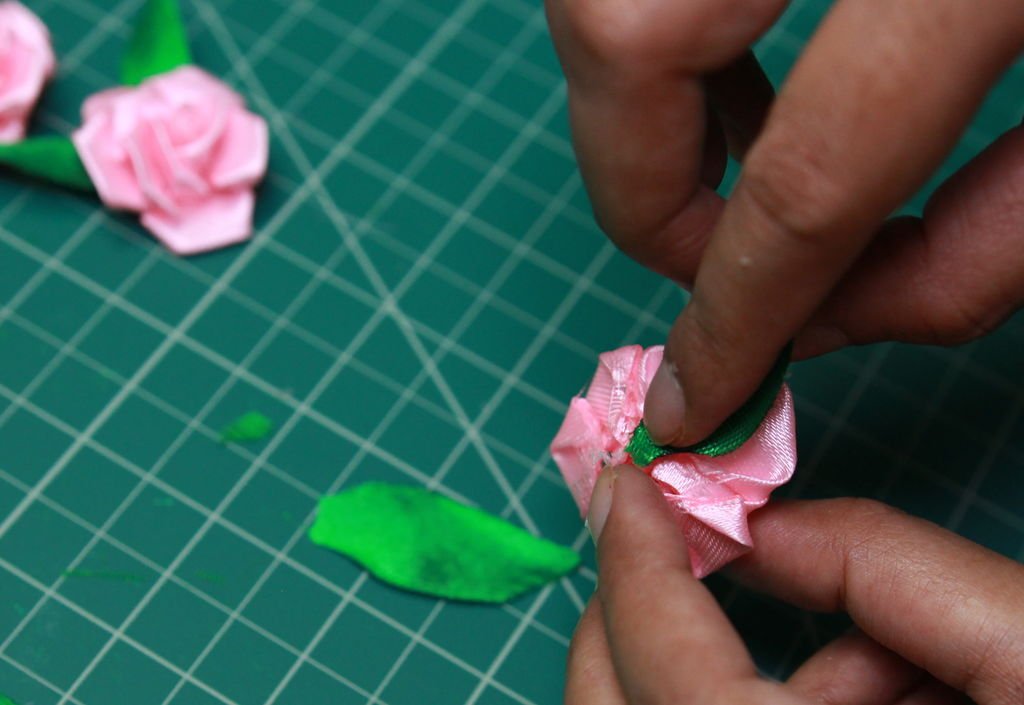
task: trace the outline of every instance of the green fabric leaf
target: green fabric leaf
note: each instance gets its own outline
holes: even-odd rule
[[[33,137],[16,143],[0,145],[0,164],[30,176],[63,186],[85,191],[93,191],[93,185],[70,138],[58,136]]]
[[[399,588],[446,599],[499,604],[565,575],[580,563],[577,553],[546,540],[540,539],[501,519],[417,487],[373,482],[321,500],[316,521],[308,533],[312,542],[350,557],[378,578]]]
[[[125,85],[137,85],[151,77],[191,63],[192,59],[185,29],[177,0],[147,0],[136,19],[135,26],[122,62],[121,77]]]
[[[225,428],[221,434],[221,442],[225,443],[232,442],[247,442],[261,440],[269,435],[273,430],[273,422],[265,415],[256,411],[251,411],[238,418]]]
[[[658,446],[653,442],[646,427],[642,422],[636,429],[626,449],[636,466],[645,467],[658,458],[668,455],[685,452],[713,456],[723,455],[737,449],[754,434],[771,408],[783,383],[791,352],[791,346],[787,346],[752,397],[705,440],[687,447]]]

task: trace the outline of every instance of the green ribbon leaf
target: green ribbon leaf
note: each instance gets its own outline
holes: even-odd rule
[[[243,415],[224,428],[221,434],[221,443],[236,442],[247,442],[261,440],[269,435],[273,430],[273,422],[265,415],[256,411],[252,411]]]
[[[710,456],[723,455],[739,448],[754,434],[771,408],[783,383],[791,352],[791,346],[787,346],[776,361],[772,369],[750,399],[705,440],[687,447],[658,446],[653,442],[646,427],[641,421],[625,450],[637,467],[645,467],[658,458],[677,453],[692,453]]]
[[[137,17],[134,29],[122,62],[121,74],[123,83],[127,85],[138,85],[150,77],[167,72],[192,62],[186,31],[177,0],[147,0]]]
[[[34,177],[63,186],[85,191],[94,191],[93,184],[71,140],[67,137],[55,136],[46,136],[26,139],[16,143],[0,145],[0,164]]]
[[[386,483],[372,482],[320,500],[317,518],[308,535],[314,543],[350,557],[382,581],[402,589],[453,600],[500,604],[569,573],[579,565],[579,556],[571,550],[532,535],[506,521],[421,488]]]

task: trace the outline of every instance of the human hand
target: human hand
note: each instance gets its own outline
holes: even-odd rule
[[[936,169],[998,76],[1024,48],[1024,17],[1019,0],[992,0],[981,5],[961,0],[840,0],[814,35],[777,99],[748,47],[773,24],[786,0],[547,0],[549,23],[566,75],[575,148],[599,223],[626,253],[692,289],[692,299],[669,334],[665,362],[648,393],[645,422],[658,443],[684,446],[705,438],[752,393],[786,343],[795,338],[798,358],[850,345],[884,340],[953,344],[987,333],[1024,301],[1024,129],[1011,130],[934,194],[922,219],[883,220]],[[725,167],[727,148],[745,164],[728,205],[714,192]]]
[[[981,705],[1018,705],[1024,701],[1024,568],[937,526],[863,499],[773,503],[750,516],[756,550],[733,565],[740,580],[798,606],[819,611],[847,610],[859,630],[831,643],[811,658],[783,685],[759,678],[745,646],[709,592],[690,572],[685,543],[663,498],[646,475],[629,467],[604,471],[591,504],[590,525],[598,539],[599,587],[579,623],[570,651],[565,701],[567,705],[937,705],[974,701]]]

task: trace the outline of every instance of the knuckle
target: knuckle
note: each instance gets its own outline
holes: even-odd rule
[[[837,525],[844,528],[829,537],[830,549],[841,567],[842,578],[837,582],[837,593],[834,597],[836,605],[845,606],[847,592],[859,575],[866,571],[870,573],[871,565],[890,565],[889,557],[903,557],[901,532],[900,527],[896,525],[905,514],[896,509],[876,500],[865,498],[841,498],[833,501],[832,507]]]
[[[951,288],[939,286],[934,290],[935,296],[928,299],[929,304],[925,309],[920,319],[924,328],[926,337],[933,341],[951,345],[962,344],[983,336],[993,331],[1004,317],[1002,308],[993,306],[984,297],[965,294],[955,287]]]
[[[849,191],[826,165],[825,148],[819,148],[818,141],[804,136],[798,137],[790,131],[784,134],[778,131],[774,136],[766,135],[750,154],[742,179],[741,192],[754,212],[754,217],[768,224],[776,234],[800,248],[812,247],[817,248],[829,243],[834,230],[845,220]]]
[[[592,57],[610,62],[634,64],[640,66],[652,61],[659,66],[669,65],[697,70],[705,70],[729,60],[750,43],[777,14],[784,4],[783,0],[684,0],[673,2],[663,2],[659,0],[559,0],[565,22],[563,27],[581,47],[587,49]],[[557,0],[548,0],[549,5]]]
[[[563,30],[571,41],[594,59],[602,63],[613,63],[630,59],[643,51],[649,43],[650,27],[644,18],[644,13],[637,13],[632,3],[622,0],[564,0],[562,10]]]
[[[846,561],[860,561],[882,549],[890,542],[891,538],[885,527],[892,518],[898,515],[898,511],[876,500],[858,497],[838,499],[832,507],[837,519],[837,523],[843,527],[843,531],[836,534],[835,546]]]

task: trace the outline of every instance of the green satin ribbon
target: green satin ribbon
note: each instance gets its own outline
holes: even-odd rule
[[[122,82],[127,85],[136,85],[153,76],[168,72],[178,67],[192,63],[192,59],[185,29],[177,0],[148,0],[139,13],[122,62],[121,73]]]
[[[636,467],[645,467],[658,458],[676,453],[692,453],[710,456],[719,456],[734,451],[746,442],[757,430],[775,401],[783,382],[790,358],[792,346],[788,345],[780,355],[764,380],[750,399],[705,440],[687,447],[660,446],[653,442],[646,427],[642,422],[635,431],[626,449]]]
[[[0,145],[0,164],[32,177],[81,191],[93,192],[93,184],[81,161],[72,141],[68,137],[54,136],[40,136],[26,139],[16,143]]]

